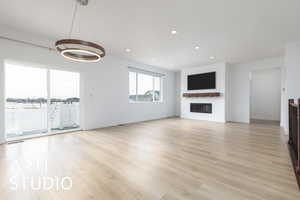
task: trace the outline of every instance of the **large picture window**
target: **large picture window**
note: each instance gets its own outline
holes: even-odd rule
[[[129,101],[132,102],[161,102],[162,100],[162,75],[149,72],[140,71],[136,70],[129,70]]]

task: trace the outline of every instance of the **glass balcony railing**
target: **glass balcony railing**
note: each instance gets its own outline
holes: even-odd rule
[[[76,102],[71,102],[57,101],[53,102],[48,106],[46,102],[38,103],[20,103],[23,101],[15,102],[6,102],[5,122],[6,132],[8,138],[18,137],[19,136],[26,136],[40,134],[44,134],[48,133],[48,125],[52,132],[57,131],[61,131],[66,130],[75,129],[80,127],[80,103],[78,97]],[[49,126],[48,124],[48,110],[49,111]]]

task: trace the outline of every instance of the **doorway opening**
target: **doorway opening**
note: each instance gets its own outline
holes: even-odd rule
[[[251,73],[251,78],[250,107],[250,122],[258,124],[266,124],[280,126],[281,104],[281,68],[272,68],[270,69],[256,70]]]
[[[80,129],[80,73],[49,69],[24,66],[16,64],[6,63],[5,68],[5,132],[7,140],[13,140],[21,138],[31,137],[56,133]]]

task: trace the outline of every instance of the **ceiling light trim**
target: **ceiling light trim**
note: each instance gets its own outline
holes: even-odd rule
[[[71,60],[83,62],[96,62],[100,61],[102,57],[98,54],[95,52],[88,50],[72,48],[70,48],[62,51],[61,54],[62,56]],[[84,53],[89,54],[89,56],[77,54],[79,53]]]

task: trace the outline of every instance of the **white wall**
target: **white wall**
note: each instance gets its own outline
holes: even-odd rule
[[[281,86],[281,68],[274,68],[270,69],[257,70],[253,71],[251,75],[251,119],[269,120],[273,120],[280,121]]]
[[[57,52],[0,39],[0,142],[4,142],[4,60],[7,59],[24,63],[31,65],[34,64],[40,67],[49,67],[64,70],[80,72],[81,76],[81,101],[83,105],[81,112],[81,121],[83,129],[91,129],[125,123],[161,118],[165,117],[174,116],[176,112],[176,80],[175,73],[150,66],[148,66],[112,56],[106,56],[100,63],[80,63],[69,61],[61,57]],[[128,66],[131,66],[166,74],[163,85],[163,103],[129,103],[128,98]]]
[[[3,97],[4,91],[4,66],[3,60],[0,59],[0,95],[1,93],[0,98],[0,144],[4,142],[5,141],[4,128],[5,121],[4,118],[4,95]]]
[[[87,113],[85,114],[86,126],[88,129],[113,125],[118,124],[155,119],[172,116],[175,116],[176,112],[176,82],[175,73],[162,70],[156,68],[135,63],[113,57],[108,57],[96,67],[85,72],[85,91],[84,95],[88,100],[85,107]],[[139,67],[141,68],[166,74],[163,84],[163,103],[129,103],[128,98],[128,87],[129,83],[127,66]]]
[[[178,116],[179,118],[181,111],[181,72],[179,71],[177,72],[176,73],[176,96],[177,94],[176,98],[177,96],[176,103],[176,116]]]
[[[299,89],[300,83],[300,76],[299,78],[300,72],[300,43],[294,43],[296,44],[291,44],[287,45],[286,50],[285,60],[286,74],[287,97],[289,100],[289,98],[293,98],[297,99],[300,98],[300,87]]]
[[[286,68],[284,65],[281,69],[281,113],[280,126],[284,128],[287,134],[287,127],[288,121],[287,123],[288,109],[287,100],[286,83]]]
[[[288,99],[292,99],[296,100],[300,98],[300,87],[299,89],[300,83],[300,77],[299,79],[300,71],[300,42],[296,42],[298,43],[292,43],[287,45],[286,47],[284,64],[285,68],[285,77],[286,91],[286,95],[284,99],[285,101],[285,110],[286,110],[284,118],[284,122],[286,130],[288,129]]]
[[[237,122],[250,123],[250,72],[261,69],[282,68],[284,64],[282,57],[275,57],[271,58],[244,63],[232,65],[230,67],[230,77],[229,81],[230,93],[230,103],[229,107],[230,109],[229,116],[229,120]],[[284,102],[282,102],[280,106],[283,106]],[[281,93],[284,95],[284,92]]]
[[[219,63],[211,65],[207,66],[197,67],[188,68],[181,70],[181,117],[184,118],[201,120],[205,120],[222,122],[226,122],[226,108],[225,97],[226,93],[225,92],[226,88],[225,84],[226,84],[226,63]],[[187,76],[193,74],[197,74],[211,72],[216,71],[216,89],[208,90],[199,90],[187,91]],[[190,103],[212,103],[212,114],[200,113],[190,113]],[[220,92],[222,96],[218,97],[212,97],[190,98],[186,98],[182,97],[182,93],[204,93],[206,92]]]
[[[231,74],[231,70],[230,65],[226,64],[225,81],[225,92],[226,90],[225,98],[225,113],[226,121],[229,121],[230,117],[231,107],[230,109],[231,103],[230,105],[231,97],[231,91],[230,84]]]

